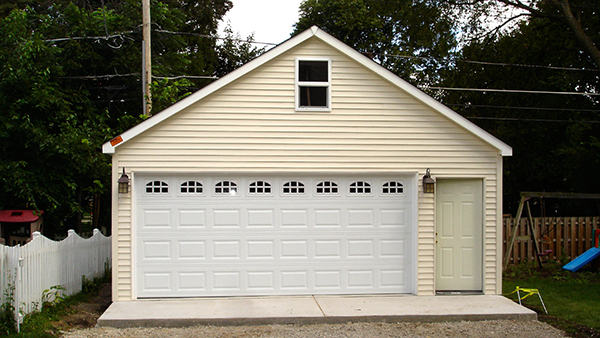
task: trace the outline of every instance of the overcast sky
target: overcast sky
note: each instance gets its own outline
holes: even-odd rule
[[[288,39],[298,18],[298,11],[301,0],[232,0],[233,7],[227,14],[224,20],[225,24],[229,19],[234,32],[239,32],[242,38],[245,38],[252,33],[255,32],[255,41],[262,42],[274,43],[278,44]],[[219,30],[222,31],[222,26]]]

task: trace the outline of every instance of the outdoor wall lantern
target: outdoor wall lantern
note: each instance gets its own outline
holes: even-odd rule
[[[123,173],[119,179],[118,182],[118,192],[121,193],[125,194],[129,192],[129,185],[130,181],[129,176],[125,174],[125,168],[123,168]]]
[[[423,186],[423,192],[426,193],[434,193],[435,191],[435,180],[431,177],[429,168],[426,168],[426,173],[423,177],[423,182],[422,180]]]

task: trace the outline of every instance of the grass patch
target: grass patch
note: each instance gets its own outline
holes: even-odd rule
[[[574,337],[600,337],[600,273],[588,269],[573,273],[562,269],[563,264],[559,262],[551,262],[544,264],[543,269],[539,269],[535,263],[524,263],[517,266],[510,267],[504,272],[503,287],[503,294],[511,293],[518,286],[525,288],[534,288],[539,290],[549,314],[545,314],[541,303],[537,295],[533,295],[523,300],[523,305],[537,312],[540,320],[566,331],[570,335]],[[517,300],[517,293],[507,296],[513,300]]]
[[[110,277],[105,277],[92,280],[84,280],[82,287],[82,291],[72,296],[63,298],[59,302],[44,303],[41,310],[27,315],[23,318],[23,322],[20,327],[21,333],[13,333],[6,336],[12,338],[49,338],[58,337],[60,333],[54,324],[59,321],[64,317],[74,312],[74,306],[80,303],[89,301],[92,297],[96,296],[104,284],[109,282]]]

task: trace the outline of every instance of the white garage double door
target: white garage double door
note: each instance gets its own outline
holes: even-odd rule
[[[415,224],[414,176],[384,177],[363,176],[325,177],[279,176],[173,176],[165,175],[139,176],[135,178],[136,293],[138,298],[265,295],[413,293],[413,252]]]

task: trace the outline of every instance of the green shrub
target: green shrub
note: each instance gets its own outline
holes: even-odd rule
[[[14,300],[15,286],[13,280],[12,275],[8,274],[8,282],[6,290],[5,289],[4,294],[6,301],[0,305],[0,335],[5,335],[16,332],[15,322],[14,317],[15,308],[13,304]]]

